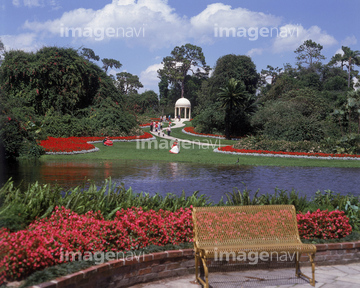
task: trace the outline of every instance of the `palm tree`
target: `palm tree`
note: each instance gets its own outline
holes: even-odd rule
[[[360,51],[358,50],[352,51],[349,47],[343,46],[342,45],[342,49],[344,53],[343,58],[348,63],[344,65],[348,68],[348,87],[350,87],[351,79],[351,71],[353,70],[352,67],[353,65],[360,66]]]
[[[225,87],[221,87],[218,95],[218,99],[221,103],[221,107],[225,109],[225,135],[226,139],[231,139],[231,114],[234,109],[244,105],[244,103],[248,97],[248,93],[243,82],[235,80],[233,77],[228,82]]]

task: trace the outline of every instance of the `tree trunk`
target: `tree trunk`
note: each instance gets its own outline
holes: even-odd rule
[[[349,110],[349,134],[351,134],[351,110]]]
[[[226,108],[225,115],[225,137],[227,140],[231,140],[231,136],[230,133],[231,135],[230,127],[231,129],[230,125],[231,125],[230,121],[231,115],[230,116],[231,112],[232,109],[228,108],[227,110]]]
[[[351,80],[350,82],[351,78],[350,80],[351,76],[351,59],[349,59],[348,64],[348,88],[350,88],[350,84]]]
[[[342,127],[341,122],[341,117],[338,117],[339,125],[341,132],[342,136],[344,136]]]
[[[184,84],[185,80],[185,78],[181,83],[181,98],[184,98],[184,90],[185,82]]]

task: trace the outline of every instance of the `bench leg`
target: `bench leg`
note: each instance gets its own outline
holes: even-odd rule
[[[311,264],[312,272],[312,278],[309,277],[301,272],[300,267],[300,263],[299,263],[301,255],[301,253],[297,253],[296,260],[296,270],[295,275],[298,277],[302,276],[308,279],[310,283],[310,285],[315,286],[315,262],[314,264],[315,253],[309,253],[309,259]]]
[[[199,273],[199,256],[196,252],[195,254],[195,282],[198,283]]]
[[[203,264],[204,272],[205,280],[204,284],[202,280],[201,282],[203,283],[204,287],[205,288],[209,288],[208,273],[208,268],[206,264],[206,260],[205,258],[201,258]]]
[[[315,265],[314,261],[315,255],[316,254],[312,253],[310,255],[309,253],[310,263],[311,261],[312,273],[312,279],[310,283],[313,286],[315,286]]]
[[[299,278],[301,273],[300,268],[299,262],[301,255],[302,254],[297,252],[296,254],[295,263],[295,273],[296,277],[298,277]]]

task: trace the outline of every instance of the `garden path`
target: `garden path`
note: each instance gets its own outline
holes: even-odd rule
[[[166,139],[175,141],[176,139],[179,142],[194,144],[205,146],[215,146],[213,145],[215,144],[210,141],[209,143],[197,141],[193,141],[184,139],[177,138],[172,136],[168,136],[166,132],[166,129],[162,129],[164,130],[164,135],[163,137],[163,133],[158,134],[158,132],[153,132],[155,131],[149,132],[155,136]],[[172,125],[170,129],[185,127],[184,121],[189,121],[187,120],[180,120],[180,121],[172,119],[171,123],[176,125]],[[228,145],[216,144],[217,147],[222,146],[226,146]]]
[[[210,287],[256,287],[287,288],[294,287],[299,288],[311,287],[308,281],[302,278],[296,278],[294,275],[294,268],[289,269],[275,269],[271,271],[267,270],[249,270],[248,272],[216,273],[210,274],[209,279],[215,280]],[[360,263],[352,263],[354,264],[343,265],[321,266],[316,267],[315,277],[316,283],[315,288],[339,288],[337,287],[347,288],[360,287]],[[188,275],[182,277],[170,278],[148,283],[138,284],[130,287],[133,288],[196,288],[202,286],[189,283],[194,280],[194,275]],[[310,273],[310,267],[305,267],[301,270],[305,273]]]

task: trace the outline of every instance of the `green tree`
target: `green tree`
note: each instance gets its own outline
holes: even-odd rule
[[[82,50],[80,54],[81,55],[86,59],[89,60],[93,59],[91,60],[99,61],[100,59],[101,58],[97,55],[95,53],[92,49],[88,48],[82,48]]]
[[[239,55],[229,54],[219,58],[216,63],[213,73],[211,77],[209,85],[212,87],[214,97],[216,100],[216,95],[219,88],[225,86],[231,78],[233,78],[244,83],[247,91],[251,94],[255,94],[260,77],[256,70],[256,67],[250,57],[243,55]]]
[[[242,82],[238,81],[233,78],[231,78],[228,82],[226,86],[220,88],[220,92],[218,94],[218,100],[221,104],[221,108],[225,108],[225,135],[226,139],[231,139],[231,130],[232,124],[233,118],[232,120],[231,113],[235,112],[233,110],[242,106],[248,96],[248,93],[245,86]]]
[[[209,75],[210,67],[206,63],[202,48],[191,44],[187,44],[180,47],[176,46],[171,53],[171,56],[164,57],[162,62],[163,68],[158,70],[158,74],[160,79],[165,76],[174,86],[179,82],[181,89],[181,97],[184,97],[186,77],[190,71],[194,76],[201,78],[205,78]]]
[[[109,67],[111,68],[115,67],[114,68],[118,69],[122,67],[122,65],[118,60],[105,58],[102,59],[103,67],[102,67],[104,70],[106,74]]]
[[[160,76],[160,80],[158,85],[159,89],[160,106],[161,105],[166,105],[169,99],[169,84],[168,86],[169,81],[167,77],[165,75],[161,75],[163,76]]]
[[[0,37],[0,66],[2,62],[2,55],[4,51],[5,47],[4,49],[4,45],[1,39]]]
[[[344,65],[347,67],[348,71],[348,88],[350,88],[351,80],[351,74],[353,70],[353,66],[356,65],[356,66],[360,66],[360,51],[358,50],[352,50],[348,47],[344,46],[342,46],[342,49],[344,53],[343,58],[346,61]]]
[[[283,69],[278,67],[275,68],[269,65],[267,65],[267,69],[265,70],[264,68],[261,72],[262,76],[262,81],[265,85],[267,82],[267,80],[266,79],[270,77],[271,79],[271,85],[274,85],[277,77],[278,77]]]
[[[45,115],[48,109],[52,107],[59,113],[64,114],[68,113],[71,114],[76,110],[85,108],[99,101],[105,97],[111,97],[116,101],[120,102],[120,94],[113,90],[111,90],[116,88],[111,83],[107,83],[110,79],[98,66],[88,61],[84,61],[83,57],[79,56],[78,52],[70,48],[45,47],[34,53],[28,53],[21,51],[10,51],[5,53],[5,59],[1,67],[3,76],[0,80],[4,90],[7,92],[8,97],[22,98],[27,106],[34,106],[35,113],[41,115]]]
[[[139,79],[139,77],[130,73],[126,72],[116,73],[116,80],[115,85],[121,92],[122,93],[127,95],[132,94],[136,94],[138,93],[138,89],[143,88],[143,86]]]
[[[322,48],[323,50],[323,46],[311,40],[307,40],[294,51],[297,55],[296,59],[298,60],[297,64],[300,66],[305,63],[309,65],[309,68],[312,68],[314,64],[319,63],[320,61],[325,59],[325,57],[321,53]]]

